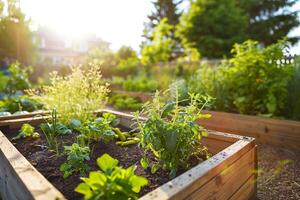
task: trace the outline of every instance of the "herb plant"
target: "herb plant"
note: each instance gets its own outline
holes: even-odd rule
[[[137,123],[141,134],[141,146],[146,152],[151,151],[156,156],[157,160],[151,164],[145,156],[141,161],[142,166],[146,168],[151,166],[151,172],[156,172],[158,168],[162,167],[163,169],[170,170],[170,178],[176,177],[176,173],[179,166],[185,167],[189,167],[188,161],[191,157],[195,157],[199,158],[208,155],[207,149],[201,144],[201,138],[208,135],[207,131],[197,123],[199,119],[211,117],[209,115],[200,113],[208,102],[208,99],[198,95],[190,94],[190,103],[186,106],[180,106],[180,102],[178,99],[178,91],[175,97],[175,100],[167,103],[163,101],[164,97],[157,92],[152,102],[147,102],[143,107],[143,112],[135,114]],[[140,119],[139,116],[144,116],[148,118],[145,121]]]
[[[119,161],[111,157],[107,153],[98,158],[97,163],[101,170],[102,171],[94,171],[90,173],[88,178],[82,178],[83,182],[76,187],[75,191],[79,193],[84,195],[84,200],[96,200],[100,199],[107,200],[120,200],[137,199],[138,197],[137,195],[142,187],[148,184],[148,180],[144,177],[138,176],[134,173],[136,166],[134,165],[126,169],[118,166]]]
[[[35,139],[40,137],[39,133],[35,132],[35,128],[29,124],[25,123],[27,124],[23,124],[19,133],[17,136],[12,138],[12,140],[16,140],[18,139],[30,137],[34,139]]]
[[[78,119],[82,122],[88,120],[92,116],[94,111],[103,108],[106,102],[107,98],[107,93],[109,92],[108,85],[104,83],[101,77],[100,66],[91,65],[86,71],[80,67],[76,67],[72,69],[72,73],[65,77],[61,77],[54,73],[51,76],[51,85],[42,87],[42,92],[32,90],[30,93],[33,97],[43,103],[48,110],[56,109],[60,115],[60,119],[63,124],[68,124],[71,119]]]
[[[81,176],[85,176],[86,174],[90,169],[90,167],[84,162],[90,160],[90,148],[87,146],[81,147],[79,144],[75,143],[71,145],[73,146],[64,146],[64,152],[63,154],[67,155],[67,161],[60,166],[60,171],[63,172],[63,177],[66,178],[73,174],[74,173],[79,172]]]
[[[56,151],[57,154],[59,154],[58,145],[59,147],[58,140],[58,136],[69,134],[71,133],[71,130],[69,129],[64,125],[58,121],[57,111],[55,109],[51,112],[51,116],[50,120],[45,123],[41,123],[40,127],[44,134],[46,138],[48,145],[49,149],[52,150]]]

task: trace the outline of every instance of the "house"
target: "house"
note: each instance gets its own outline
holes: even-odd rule
[[[83,37],[79,39],[74,39],[66,38],[51,30],[46,28],[40,28],[37,33],[38,53],[38,64],[51,65],[55,66],[62,65],[68,66],[75,65],[82,63],[88,51],[94,48],[109,48],[109,43],[104,41],[100,38],[93,35]]]

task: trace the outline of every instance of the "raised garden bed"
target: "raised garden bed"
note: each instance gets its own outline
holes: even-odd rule
[[[254,116],[245,115],[229,113],[212,111],[206,111],[206,113],[209,113],[213,116],[209,119],[205,119],[201,120],[201,124],[209,129],[219,131],[236,134],[257,138],[256,139],[260,142],[274,145],[282,147],[286,147],[296,149],[296,150],[300,148],[300,122],[296,121],[274,119]]]
[[[198,164],[191,169],[183,173],[174,179],[140,197],[140,199],[148,200],[153,199],[248,199],[255,196],[256,192],[256,172],[257,163],[256,146],[253,138],[245,137],[217,132],[210,132],[208,137],[202,139],[204,144],[214,156],[211,158]],[[25,118],[21,119],[7,120],[3,133],[0,131],[0,192],[2,197],[9,200],[20,199],[65,199],[61,192],[57,189],[38,171],[33,166],[23,155],[17,150],[9,140],[9,128],[15,128],[20,127],[23,123],[28,122],[35,125],[41,122],[40,119],[31,119]],[[132,123],[132,115],[105,110],[101,112],[113,112],[120,120],[121,126],[129,128]]]

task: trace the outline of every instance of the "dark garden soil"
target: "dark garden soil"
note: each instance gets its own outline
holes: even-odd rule
[[[260,200],[300,200],[300,143],[299,146],[299,151],[282,148],[264,144],[259,144],[258,147],[258,185],[257,198]]]
[[[17,149],[27,158],[29,162],[69,200],[81,199],[83,197],[74,191],[77,185],[81,182],[79,174],[73,175],[66,179],[63,179],[62,174],[59,169],[61,164],[63,164],[66,160],[66,156],[57,157],[54,152],[50,152],[46,149],[47,144],[43,135],[40,132],[41,138],[33,140],[34,139],[22,139],[13,142]],[[163,184],[169,181],[169,174],[165,171],[159,169],[155,174],[151,174],[150,170],[144,170],[141,166],[139,161],[142,158],[143,152],[137,145],[133,145],[125,147],[121,147],[117,145],[113,141],[106,144],[102,142],[92,143],[91,146],[92,154],[90,162],[88,163],[92,170],[100,170],[96,163],[96,159],[105,153],[107,153],[114,158],[119,159],[119,165],[126,168],[132,165],[137,165],[136,174],[148,178],[149,184],[143,188],[139,195],[141,196],[153,190]],[[75,139],[72,137],[75,137],[70,135],[60,139],[60,141],[64,141],[64,145],[71,145]],[[15,136],[18,130],[10,130],[8,131],[3,131],[9,139]],[[154,156],[150,154],[147,156],[149,160],[153,160]],[[179,170],[179,174],[183,173],[186,170]],[[122,127],[120,127],[121,130],[128,131]],[[193,162],[195,166],[197,163]],[[197,162],[202,162],[198,160]]]

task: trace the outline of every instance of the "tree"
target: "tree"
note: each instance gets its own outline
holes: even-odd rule
[[[160,22],[155,28],[152,35],[153,39],[152,43],[150,44],[145,45],[141,53],[142,55],[141,62],[146,65],[155,64],[159,62],[165,62],[169,61],[172,55],[172,51],[174,47],[175,43],[171,36],[172,34],[171,30],[173,29],[173,26],[168,24],[168,20],[165,18],[160,21]]]
[[[179,24],[179,19],[182,13],[178,8],[179,6],[184,0],[156,0],[153,2],[154,9],[150,15],[148,15],[148,21],[149,22],[145,23],[145,27],[143,35],[144,36],[146,40],[142,43],[142,47],[147,44],[151,43],[153,40],[153,32],[156,26],[160,23],[162,19],[166,18],[167,19],[167,23],[172,26],[171,33],[170,35],[172,39],[174,39],[176,43],[173,50],[173,55],[180,53],[180,39],[175,37],[175,25]]]
[[[7,8],[8,8],[6,16],[4,13],[4,2],[0,0],[0,50],[5,53],[0,55],[0,59],[8,57],[19,60],[20,62],[28,64],[33,62],[35,57],[36,47],[33,41],[33,34],[29,27],[30,21],[26,20],[25,16],[17,6],[16,2],[12,0],[7,1],[8,5]]]
[[[190,9],[183,15],[177,28],[177,34],[182,40],[183,46],[186,46],[197,49],[202,56],[210,58],[219,58],[225,55],[229,55],[230,50],[234,43],[242,42],[245,38],[245,34],[247,26],[247,16],[243,14],[241,9],[236,6],[236,0],[209,0],[211,1],[203,0],[191,1]]]
[[[299,25],[298,15],[296,11],[291,11],[291,7],[298,1],[296,0],[242,0],[238,0],[239,5],[249,17],[247,33],[248,33],[248,38],[250,38],[258,41],[266,46],[276,42],[284,37],[286,37],[291,30]],[[299,38],[292,37],[288,40],[294,44]]]
[[[149,27],[153,29],[154,28],[159,24],[162,19],[167,18],[168,20],[168,24],[173,25],[174,25],[178,24],[181,13],[178,9],[178,6],[184,1],[182,0],[177,1],[171,0],[157,0],[153,2],[153,4],[155,9],[154,10],[148,17],[149,21]]]

